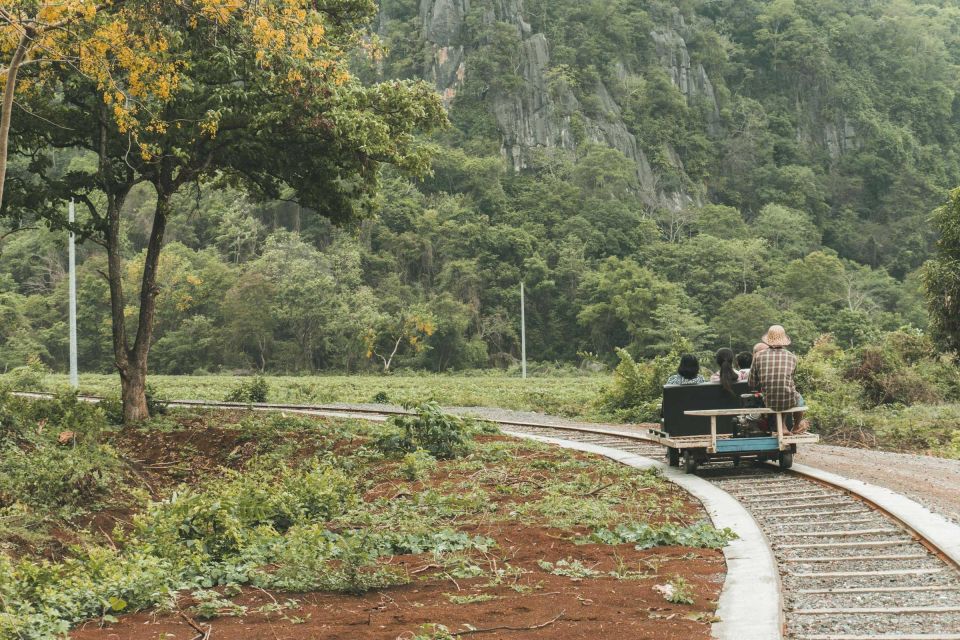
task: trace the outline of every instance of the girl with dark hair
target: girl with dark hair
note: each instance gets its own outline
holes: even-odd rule
[[[736,358],[738,371],[738,381],[747,381],[749,376],[750,368],[752,364],[753,354],[745,351],[737,354]]]
[[[684,354],[681,357],[677,372],[669,377],[666,382],[667,385],[690,385],[703,383],[704,379],[699,374],[699,363],[697,357],[691,354]]]
[[[714,373],[711,377],[711,382],[720,382],[721,386],[730,394],[734,394],[733,384],[738,382],[738,375],[733,365],[735,354],[730,348],[722,348],[717,351],[715,358],[716,363],[720,368],[718,372]]]

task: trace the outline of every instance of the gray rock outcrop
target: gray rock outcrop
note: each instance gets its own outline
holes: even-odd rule
[[[685,39],[676,29],[685,30],[686,26],[682,16],[677,13],[674,20],[675,28],[667,27],[653,30],[650,34],[660,63],[670,77],[673,83],[686,98],[689,105],[699,101],[705,105],[709,131],[710,135],[718,135],[720,128],[720,118],[719,107],[713,85],[703,65],[699,63],[693,65]]]
[[[492,91],[487,100],[501,135],[501,153],[517,172],[527,166],[533,151],[539,148],[560,148],[574,153],[583,143],[599,143],[616,149],[636,163],[637,181],[643,198],[651,206],[678,208],[701,198],[683,193],[661,193],[657,187],[658,179],[641,147],[624,122],[620,108],[607,86],[599,80],[590,97],[591,109],[585,109],[571,88],[561,83],[550,84],[550,44],[543,33],[534,33],[523,15],[522,0],[494,0],[484,5],[481,19],[486,23],[501,22],[515,27],[520,43],[517,73],[523,81],[519,88],[508,92]],[[470,51],[464,48],[463,33],[472,0],[420,0],[419,12],[423,25],[422,32],[432,54],[428,73],[447,103],[450,107],[470,73]],[[660,60],[676,85],[690,101],[704,100],[711,108],[710,127],[719,127],[719,112],[713,85],[702,65],[691,65],[689,52],[679,30],[684,28],[682,16],[676,13],[673,27],[658,29],[651,34]],[[623,82],[631,73],[619,63],[615,70]],[[682,163],[674,150],[668,149],[665,155],[676,160],[675,165],[682,170]]]

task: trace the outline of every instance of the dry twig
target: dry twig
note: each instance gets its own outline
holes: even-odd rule
[[[192,640],[209,640],[212,630],[212,624],[208,624],[206,630],[205,630],[182,610],[178,609],[178,613],[197,634]]]
[[[565,609],[555,617],[545,622],[534,625],[522,627],[507,626],[507,625],[492,627],[471,629],[464,631],[458,631],[453,635],[465,635],[490,632],[495,631],[526,631],[542,629],[553,624],[565,616]]]

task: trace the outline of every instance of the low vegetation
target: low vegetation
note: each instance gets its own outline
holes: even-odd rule
[[[73,625],[92,618],[111,626],[121,615],[151,606],[160,614],[200,620],[235,617],[305,622],[311,614],[291,594],[312,591],[350,595],[411,584],[435,584],[446,605],[480,605],[501,598],[503,589],[518,595],[540,592],[548,576],[582,580],[660,580],[659,565],[641,565],[652,546],[718,549],[734,536],[696,521],[698,511],[658,475],[498,436],[492,426],[443,414],[434,403],[416,407],[415,415],[381,425],[244,411],[226,414],[171,412],[135,429],[116,429],[105,410],[66,394],[49,401],[31,401],[0,393],[0,589],[0,638],[36,639],[64,636]],[[546,529],[562,555],[543,557],[544,566],[521,561],[517,551],[536,528]],[[577,548],[600,548],[610,569],[599,569],[578,555]],[[255,606],[242,596],[252,590],[269,594],[273,602]],[[689,603],[708,608],[702,585],[690,591]]]
[[[581,372],[570,367],[554,368],[545,366],[524,381],[518,372],[477,371],[461,374],[399,373],[388,376],[376,375],[269,376],[255,377],[219,375],[183,376],[151,375],[151,386],[159,397],[174,399],[190,398],[219,401],[250,386],[254,380],[262,380],[266,386],[264,398],[271,403],[318,403],[355,402],[400,405],[432,400],[443,406],[494,406],[508,409],[537,411],[563,416],[598,417],[594,402],[598,391],[610,380],[607,374]],[[0,376],[12,388],[20,390],[52,391],[67,385],[67,376],[51,374],[38,364]],[[115,375],[83,373],[80,379],[80,392],[104,396],[118,395],[119,386]],[[239,401],[248,402],[250,397],[243,395]]]

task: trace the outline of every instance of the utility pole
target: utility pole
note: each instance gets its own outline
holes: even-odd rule
[[[521,316],[521,348],[522,370],[522,378],[527,379],[526,345],[525,332],[525,316],[524,293],[524,285],[521,281],[520,288]]]
[[[79,386],[77,355],[77,326],[76,309],[77,299],[76,292],[75,235],[71,229],[69,236],[68,246],[69,268],[69,332],[70,350],[69,355],[70,377],[70,385],[76,390]],[[72,225],[75,220],[75,206],[72,198],[69,205],[69,221]]]

